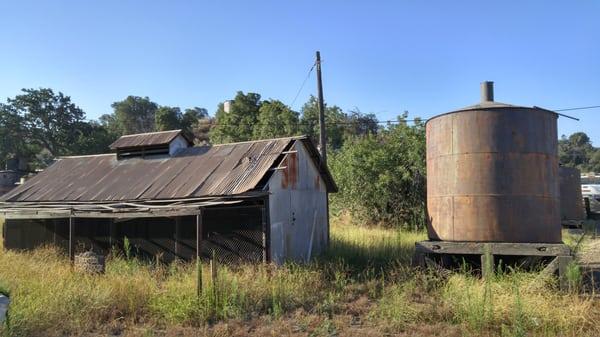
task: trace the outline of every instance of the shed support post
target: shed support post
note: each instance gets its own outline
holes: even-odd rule
[[[69,258],[72,264],[74,261],[74,219],[71,215],[69,218],[69,251],[68,249],[69,254]]]
[[[267,263],[270,262],[270,232],[269,209],[269,201],[268,196],[264,199],[262,209],[262,233],[263,259],[263,263]]]
[[[115,222],[113,218],[110,218],[109,221],[109,250],[112,250],[113,247],[116,243],[116,226]]]
[[[56,247],[57,241],[57,231],[58,227],[57,225],[57,221],[56,219],[52,219],[53,227],[53,245],[55,245]]]
[[[180,236],[181,218],[182,217],[176,217],[175,219],[174,240],[174,249],[175,259],[180,258],[180,253],[181,255],[180,249],[181,249],[179,240]]]
[[[196,257],[197,279],[197,296],[199,297],[202,292],[202,276],[201,253],[201,248],[203,227],[202,218],[203,213],[200,207],[199,212],[196,216]]]

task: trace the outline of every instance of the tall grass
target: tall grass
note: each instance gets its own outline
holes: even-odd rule
[[[556,281],[536,273],[510,271],[482,280],[465,271],[452,274],[448,277],[427,271],[413,269],[410,265],[415,242],[425,238],[425,234],[387,229],[357,227],[339,221],[332,226],[330,250],[310,264],[288,264],[278,267],[267,265],[250,265],[233,268],[221,266],[214,284],[206,265],[202,265],[204,289],[200,297],[196,293],[196,267],[194,263],[177,262],[169,265],[139,261],[115,252],[108,257],[105,275],[89,275],[74,271],[64,253],[48,246],[29,252],[0,251],[0,285],[10,292],[12,302],[10,310],[11,325],[9,335],[15,336],[80,334],[85,331],[99,331],[117,323],[126,326],[148,325],[166,328],[176,326],[199,327],[230,320],[251,320],[262,316],[272,320],[291,319],[300,313],[322,317],[312,334],[344,334],[335,317],[347,315],[354,302],[363,299],[365,308],[357,315],[380,334],[412,329],[425,324],[446,324],[460,327],[466,334],[522,336],[526,333],[541,335],[584,335],[598,332],[593,319],[600,314],[598,306],[591,300],[557,290]]]
[[[359,227],[351,225],[346,222],[336,222],[332,229],[330,248],[324,257],[329,260],[339,260],[358,270],[363,270],[373,269],[379,271],[382,269],[391,268],[400,265],[407,265],[411,262],[414,250],[415,242],[425,240],[426,236],[425,232],[418,232],[394,230],[378,227]]]
[[[545,335],[578,335],[590,330],[595,331],[594,317],[600,313],[593,300],[562,293],[556,290],[556,280],[542,274],[518,271],[510,271],[492,278],[480,279],[468,274],[454,274],[447,281],[441,291],[441,297],[444,304],[448,306],[452,315],[452,320],[456,323],[463,324],[471,331],[479,332],[501,328],[504,333],[510,332],[514,335],[520,335],[525,331]]]

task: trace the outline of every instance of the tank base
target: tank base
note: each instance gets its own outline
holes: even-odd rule
[[[554,274],[558,273],[561,288],[565,290],[567,286],[566,271],[567,266],[573,259],[570,248],[566,244],[548,243],[518,243],[496,242],[471,242],[449,241],[422,241],[415,243],[415,252],[413,260],[413,264],[420,267],[433,267],[437,269],[446,269],[451,266],[453,262],[461,264],[466,262],[473,266],[481,272],[482,277],[486,277],[490,273],[494,273],[497,265],[501,262],[507,264],[511,262],[523,266],[545,263],[544,273]]]

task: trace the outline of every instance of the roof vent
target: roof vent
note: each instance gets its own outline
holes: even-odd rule
[[[178,150],[192,146],[194,142],[181,130],[170,130],[170,131],[125,135],[120,138],[110,145],[110,149],[116,150],[118,160],[133,157],[140,157],[144,158],[149,157],[163,156],[167,155],[172,157]]]
[[[493,102],[494,98],[493,81],[486,81],[481,83],[481,101],[484,102]]]

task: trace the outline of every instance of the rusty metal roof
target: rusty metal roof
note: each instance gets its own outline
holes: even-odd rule
[[[109,147],[113,150],[121,148],[128,148],[144,146],[153,146],[166,145],[173,141],[176,137],[180,135],[186,139],[190,145],[194,144],[191,141],[182,130],[169,130],[169,131],[124,135],[111,144]]]
[[[294,137],[209,146],[185,148],[170,157],[145,159],[137,158],[118,160],[115,154],[67,157],[62,158],[42,172],[2,197],[0,201],[21,202],[61,201],[95,202],[102,201],[159,200],[180,199],[211,196],[226,196],[242,194],[256,189],[261,181],[281,159],[284,151],[290,147],[292,142],[301,141],[306,147],[319,170],[330,192],[338,190],[328,170],[321,162],[314,144],[307,137]]]

